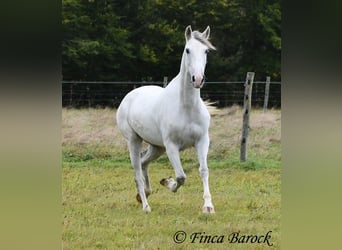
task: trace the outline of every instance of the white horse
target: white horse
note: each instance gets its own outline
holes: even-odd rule
[[[172,178],[162,179],[160,183],[175,193],[180,186],[184,184],[186,177],[180,161],[180,151],[191,146],[195,147],[200,165],[199,172],[203,182],[204,193],[203,197],[204,201],[203,213],[215,213],[208,184],[209,173],[207,163],[207,156],[209,144],[209,136],[208,132],[210,120],[210,115],[200,96],[200,89],[204,83],[204,75],[208,51],[215,48],[208,40],[210,32],[209,25],[204,32],[193,31],[189,25],[185,31],[186,43],[181,62],[179,74],[164,88],[157,86],[146,86],[135,89],[126,95],[122,101],[117,111],[117,123],[120,130],[128,142],[131,162],[135,171],[135,180],[138,193],[137,200],[142,203],[143,210],[150,213],[151,209],[147,201],[147,196],[151,194],[148,172],[148,164],[166,151],[168,157],[175,171],[176,181]],[[148,142],[148,148],[145,152],[141,153],[142,141]]]

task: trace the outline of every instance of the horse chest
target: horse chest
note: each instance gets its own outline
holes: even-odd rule
[[[205,128],[200,124],[193,122],[188,122],[190,123],[182,124],[180,123],[172,125],[169,134],[169,138],[175,143],[182,149],[187,147],[192,146],[205,134]]]

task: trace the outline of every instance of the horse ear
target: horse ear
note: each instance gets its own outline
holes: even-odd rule
[[[191,37],[192,31],[192,30],[190,25],[186,27],[185,32],[185,38],[187,42]]]
[[[203,33],[202,32],[202,36],[206,39],[209,39],[210,32],[210,28],[208,25],[207,27]]]

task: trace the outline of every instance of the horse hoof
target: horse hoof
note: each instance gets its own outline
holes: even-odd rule
[[[142,203],[142,201],[139,193],[137,193],[136,198],[136,200],[140,203]],[[148,196],[152,193],[148,192],[145,192],[146,198],[148,198]]]
[[[146,205],[143,209],[144,212],[149,213],[151,212],[151,209],[149,205]]]
[[[139,193],[137,193],[136,198],[136,200],[140,203],[142,203],[141,197],[140,197]]]
[[[214,214],[215,212],[214,207],[203,207],[203,213],[205,213]]]
[[[165,178],[160,181],[160,184],[164,186],[174,192],[178,191],[177,190],[177,182],[171,177],[167,178]]]
[[[171,179],[171,177],[169,178],[163,178],[160,182],[161,185],[166,186],[167,186],[168,182],[169,184],[169,179]]]

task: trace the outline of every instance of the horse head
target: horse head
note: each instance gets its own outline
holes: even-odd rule
[[[191,27],[190,25],[186,27],[185,34],[186,43],[183,55],[185,59],[184,64],[185,62],[186,69],[189,75],[194,88],[200,88],[203,86],[205,79],[205,68],[207,61],[207,54],[210,49],[215,50],[215,48],[209,41],[210,29],[209,25],[202,33],[197,31],[192,31]]]

